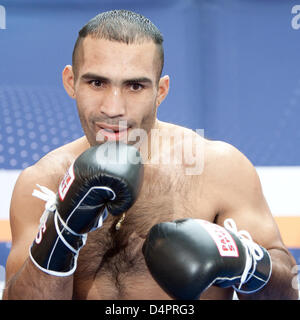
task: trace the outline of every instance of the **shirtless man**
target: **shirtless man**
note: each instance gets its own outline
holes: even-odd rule
[[[76,100],[79,115],[85,136],[49,153],[34,165],[24,170],[16,183],[12,198],[10,216],[12,235],[12,247],[7,261],[4,299],[168,299],[181,296],[165,288],[164,279],[154,279],[157,268],[154,259],[174,273],[173,261],[164,260],[164,253],[159,250],[149,253],[149,246],[143,246],[151,228],[157,224],[180,219],[199,219],[207,221],[210,225],[222,228],[227,218],[233,219],[239,229],[247,230],[263,251],[265,260],[262,273],[264,284],[248,294],[238,294],[240,299],[298,299],[298,292],[292,286],[294,260],[282,242],[281,237],[262,193],[260,182],[255,170],[245,156],[232,146],[222,142],[209,141],[185,128],[156,120],[156,115],[158,107],[169,93],[169,76],[161,76],[163,64],[162,36],[155,26],[142,16],[126,11],[116,11],[102,14],[93,19],[81,30],[74,49],[72,66],[66,66],[62,73],[64,86],[69,96]],[[88,229],[87,238],[78,245],[76,253],[77,265],[73,263],[69,272],[58,274],[42,267],[40,256],[44,253],[50,260],[50,255],[38,246],[38,242],[43,242],[46,247],[52,245],[43,239],[44,228],[39,229],[40,219],[45,208],[45,202],[31,195],[37,184],[44,186],[56,193],[64,176],[70,165],[92,146],[102,146],[104,141],[126,140],[130,148],[133,143],[130,137],[138,128],[148,134],[139,143],[140,154],[144,161],[142,186],[132,206],[125,210],[125,214],[117,215],[108,214],[101,227]],[[163,146],[156,148],[144,148],[150,145],[152,136],[183,136],[187,133],[188,138],[184,144],[185,149],[192,143],[194,151],[187,156],[176,139],[170,139],[171,153],[185,154],[183,162],[163,162],[166,153]],[[199,290],[200,299],[232,299],[234,287],[239,287],[239,283],[221,287],[217,281]],[[198,146],[201,146],[199,157],[201,172],[187,174]],[[206,236],[199,249],[204,260],[203,245],[214,246],[212,234],[205,234],[204,227],[200,224],[198,233]],[[71,262],[59,251],[51,256],[56,262]],[[244,271],[245,259],[241,251],[238,260]],[[173,259],[185,253],[173,250]],[[187,260],[186,265],[178,268],[190,268],[193,264]],[[237,244],[239,238],[230,233]],[[252,267],[253,260],[251,256],[251,272],[257,272]],[[237,247],[244,252],[240,242]],[[60,227],[65,223],[59,218]]]

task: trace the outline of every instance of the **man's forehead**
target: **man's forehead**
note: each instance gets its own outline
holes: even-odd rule
[[[132,72],[139,71],[154,75],[156,71],[157,49],[153,41],[144,41],[146,42],[128,44],[120,42],[94,38],[89,36],[83,39],[80,55],[81,73],[84,72],[91,71],[91,68],[110,68],[110,72],[114,69],[124,70],[123,71],[132,69]]]
[[[156,51],[156,47],[155,43],[151,40],[146,39],[144,40],[134,42],[128,44],[123,42],[101,38],[91,37],[93,36],[88,36],[83,39],[82,44],[82,49],[84,53],[96,53],[100,54],[109,53],[138,53],[143,52],[144,54],[149,53],[153,55]]]

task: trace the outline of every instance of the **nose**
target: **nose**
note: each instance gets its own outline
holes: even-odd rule
[[[101,104],[100,111],[108,117],[112,118],[124,116],[126,110],[125,107],[125,102],[121,92],[120,89],[116,88],[112,88],[109,90],[107,90]]]

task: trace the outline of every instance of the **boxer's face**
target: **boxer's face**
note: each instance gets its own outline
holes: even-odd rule
[[[151,40],[140,44],[129,44],[87,37],[82,41],[78,62],[76,66],[76,77],[74,77],[71,66],[67,66],[63,73],[63,78],[65,87],[70,96],[76,99],[79,116],[85,134],[90,144],[94,145],[107,140],[125,140],[129,143],[136,143],[136,129],[142,129],[148,133],[155,123],[157,107],[167,95],[169,86],[169,77],[158,78],[158,55],[156,46]]]

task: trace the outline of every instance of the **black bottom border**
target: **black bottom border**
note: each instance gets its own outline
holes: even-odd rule
[[[163,319],[167,318],[176,319],[200,319],[200,317],[221,316],[251,316],[260,317],[265,313],[269,316],[278,310],[282,314],[291,316],[292,312],[299,312],[300,308],[300,301],[277,300],[261,301],[247,301],[243,300],[221,301],[208,300],[202,301],[166,301],[162,300],[148,301],[131,300],[99,301],[51,301],[41,300],[37,301],[29,300],[6,301],[2,300],[0,303],[1,312],[8,312],[9,317],[16,312],[16,316],[21,314],[41,318],[41,316],[52,316],[61,318],[63,315],[69,316],[92,316],[101,319]]]

